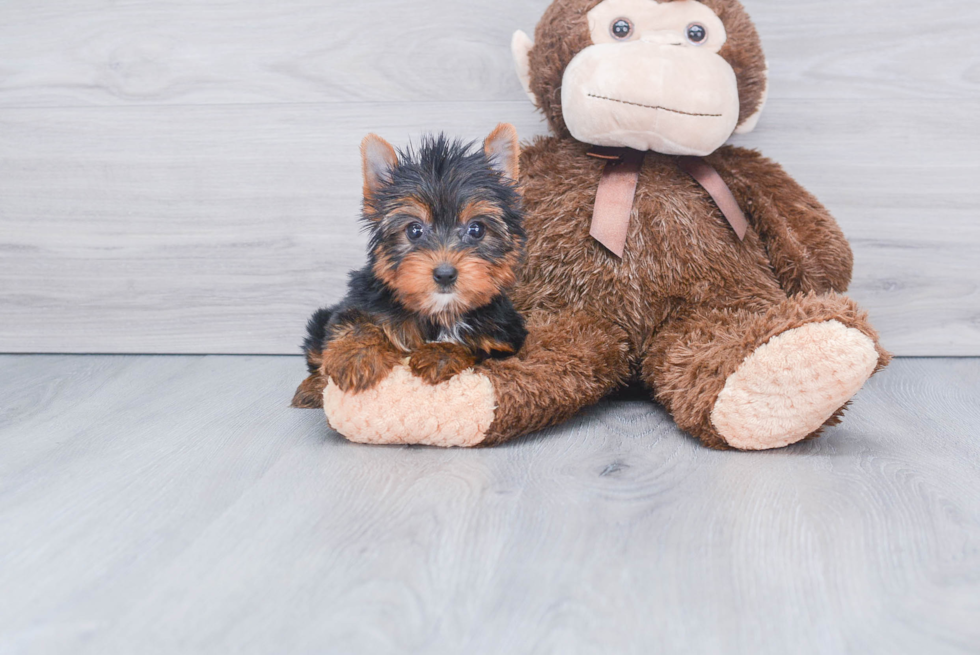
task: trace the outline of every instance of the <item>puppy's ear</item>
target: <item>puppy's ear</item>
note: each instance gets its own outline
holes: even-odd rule
[[[391,172],[399,163],[396,151],[389,143],[376,134],[370,134],[362,142],[361,147],[363,178],[364,182],[363,192],[365,200],[370,200],[384,184],[391,180]]]
[[[519,180],[519,169],[520,147],[517,131],[512,124],[502,123],[495,128],[484,142],[484,151],[493,168],[507,178],[515,182]]]

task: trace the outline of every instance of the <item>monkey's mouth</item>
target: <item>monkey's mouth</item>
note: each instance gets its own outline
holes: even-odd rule
[[[602,96],[595,94],[589,93],[588,97],[622,104],[655,110],[665,111],[671,113],[695,117],[723,117],[723,114],[700,113],[688,112],[678,110],[656,105],[649,105]]]

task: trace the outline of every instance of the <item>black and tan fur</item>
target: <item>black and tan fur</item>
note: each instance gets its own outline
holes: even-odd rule
[[[518,148],[516,132],[510,125],[502,125],[489,136],[482,151],[443,136],[424,138],[417,149],[398,153],[376,135],[368,136],[363,145],[365,187],[363,221],[370,235],[368,264],[351,275],[346,298],[336,306],[316,312],[310,320],[304,347],[310,375],[295,394],[294,406],[319,408],[328,377],[344,391],[359,392],[372,388],[407,357],[411,371],[431,384],[442,382],[484,360],[512,356],[521,349],[526,335],[523,321],[506,295],[515,282],[525,240],[520,195],[516,185]]]

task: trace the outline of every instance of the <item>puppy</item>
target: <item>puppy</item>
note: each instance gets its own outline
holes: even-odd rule
[[[517,188],[519,144],[515,127],[502,123],[487,137],[481,150],[441,136],[424,138],[417,149],[400,152],[375,134],[365,138],[361,147],[364,183],[363,223],[370,236],[368,266],[351,274],[346,297],[338,305],[317,311],[309,321],[304,345],[310,376],[298,389],[292,404],[297,407],[322,407],[324,389],[329,378],[344,392],[360,392],[373,388],[407,358],[412,373],[433,385],[448,380],[484,359],[511,357],[521,349],[527,334],[523,320],[506,295],[515,282],[525,243],[521,198]]]

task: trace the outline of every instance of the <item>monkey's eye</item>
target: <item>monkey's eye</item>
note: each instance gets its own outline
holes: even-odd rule
[[[707,39],[707,31],[705,27],[698,23],[694,23],[687,27],[686,35],[688,40],[695,45],[702,45]]]
[[[629,19],[623,18],[619,18],[612,23],[610,29],[614,38],[622,40],[628,39],[633,34],[633,24]]]
[[[407,226],[406,230],[406,234],[409,240],[414,242],[419,240],[425,233],[424,227],[421,223],[415,222]]]
[[[486,228],[484,224],[480,222],[473,222],[468,225],[466,233],[469,238],[475,241],[479,241],[483,239],[486,232]]]

